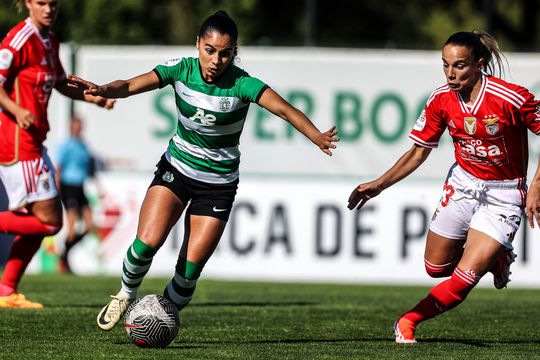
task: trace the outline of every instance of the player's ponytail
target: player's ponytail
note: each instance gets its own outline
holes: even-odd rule
[[[500,77],[504,75],[505,71],[504,63],[507,61],[499,47],[497,42],[493,36],[482,30],[476,29],[471,32],[458,32],[450,36],[446,42],[445,46],[449,44],[464,46],[470,49],[472,55],[475,60],[484,59],[484,72],[489,75],[494,75]]]

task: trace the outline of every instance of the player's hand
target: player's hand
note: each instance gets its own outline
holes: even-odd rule
[[[356,187],[352,192],[348,200],[348,207],[351,211],[355,208],[359,209],[370,199],[380,194],[382,190],[373,180],[372,182],[361,184]]]
[[[336,149],[334,142],[339,142],[340,140],[336,135],[339,133],[335,130],[337,126],[334,126],[327,131],[323,133],[319,133],[316,137],[315,142],[324,153],[332,157],[332,153],[330,149]]]
[[[109,110],[114,108],[116,101],[116,99],[112,99],[101,97],[97,97],[97,99],[95,103],[98,106],[106,109]]]
[[[540,226],[540,184],[537,179],[537,181],[533,181],[530,185],[526,200],[526,215],[528,219],[530,227],[533,228],[535,227],[534,221]]]
[[[21,108],[15,115],[17,125],[26,130],[27,129],[35,122],[35,115],[28,110],[23,108]]]
[[[96,96],[101,96],[104,90],[103,87],[97,85],[91,82],[82,79],[74,75],[68,75],[67,82],[68,86],[76,88],[82,89],[84,94]]]

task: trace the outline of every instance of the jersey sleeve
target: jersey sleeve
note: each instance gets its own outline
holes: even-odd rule
[[[19,67],[21,56],[22,58],[21,52],[12,47],[12,39],[9,33],[3,40],[0,46],[0,84],[2,85],[12,76],[16,73]]]
[[[262,95],[262,93],[269,87],[265,83],[258,79],[248,75],[243,77],[238,80],[239,84],[238,91],[238,97],[244,102],[249,103],[247,102],[257,103]]]
[[[163,64],[156,66],[153,70],[159,78],[160,82],[159,88],[162,88],[168,85],[173,85],[175,80],[178,79],[180,74],[185,66],[185,58],[179,59],[170,60]]]
[[[524,124],[529,130],[537,135],[540,135],[540,100],[535,99],[534,95],[524,88],[522,88],[518,91],[525,99],[525,101],[519,110]]]
[[[416,122],[409,136],[410,139],[415,143],[423,147],[430,148],[437,148],[441,136],[446,128],[446,125],[443,118],[440,103],[440,97],[432,95],[428,100],[422,112]]]

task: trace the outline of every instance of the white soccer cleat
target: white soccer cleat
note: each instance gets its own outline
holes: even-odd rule
[[[100,328],[105,331],[111,330],[122,318],[129,305],[134,301],[124,296],[120,291],[117,295],[111,295],[112,300],[101,310],[97,317],[97,323]]]
[[[501,289],[505,288],[510,280],[510,276],[511,272],[510,270],[510,266],[515,260],[517,256],[513,251],[509,250],[501,253],[495,265],[493,270],[494,282],[494,287],[497,289]]]

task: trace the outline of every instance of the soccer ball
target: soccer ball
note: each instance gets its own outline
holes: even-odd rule
[[[179,327],[179,320],[178,311],[174,304],[160,295],[146,295],[132,303],[127,310],[124,319],[124,326],[133,343],[140,347],[145,347],[160,348],[165,347],[171,343],[177,335]]]

